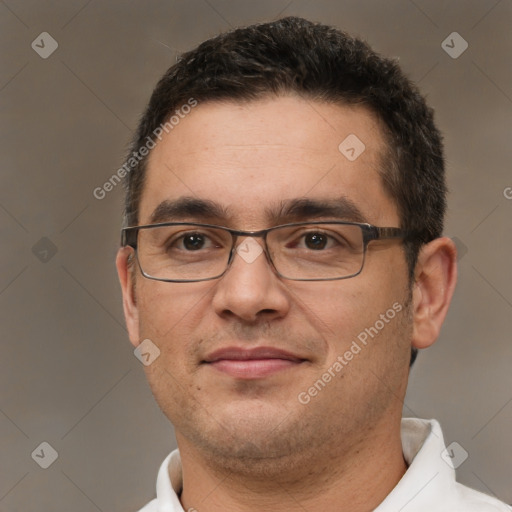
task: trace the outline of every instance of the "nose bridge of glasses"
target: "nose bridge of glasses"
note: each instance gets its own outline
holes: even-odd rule
[[[255,231],[250,231],[230,229],[228,227],[227,232],[228,230],[232,237],[232,253],[238,252],[238,248],[246,243],[248,243],[252,245],[256,244],[260,246],[264,251],[266,248],[266,241],[267,231],[266,229]],[[262,243],[256,241],[257,238],[262,238]]]

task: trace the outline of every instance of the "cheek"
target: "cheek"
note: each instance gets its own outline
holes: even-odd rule
[[[141,339],[149,339],[158,347],[159,355],[152,363],[144,368],[146,376],[159,407],[168,414],[171,410],[175,415],[183,408],[183,401],[188,402],[193,393],[191,375],[197,368],[197,362],[194,358],[194,335],[195,329],[204,313],[206,291],[194,289],[194,285],[187,283],[186,288],[177,284],[145,280],[149,281],[140,286],[137,293]],[[173,417],[174,421],[179,422],[179,418]]]
[[[190,332],[194,325],[198,325],[208,304],[210,285],[203,283],[170,283],[147,280],[137,289],[137,298],[139,313],[139,324],[141,335],[146,337],[164,342],[168,339],[179,339],[186,344],[188,337],[185,333]]]
[[[303,314],[329,339],[329,345],[333,345],[337,348],[358,332],[368,321],[373,315],[373,310],[377,307],[375,303],[377,297],[372,290],[367,288],[364,281],[356,277],[348,280],[333,281],[329,283],[310,283],[299,285],[296,290],[295,296],[300,298],[296,303],[303,311],[298,313]]]
[[[324,337],[327,346],[328,360],[334,359],[348,350],[354,340],[368,341],[379,338],[385,338],[401,324],[405,309],[406,294],[404,284],[390,278],[380,279],[378,286],[376,281],[365,279],[361,275],[349,280],[334,281],[327,286],[323,285],[316,288],[309,283],[309,287],[302,290],[297,290],[297,296],[301,296],[300,307],[303,313]]]

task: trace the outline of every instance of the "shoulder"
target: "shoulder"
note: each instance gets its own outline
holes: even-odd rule
[[[512,507],[502,502],[497,499],[475,490],[467,487],[457,482],[456,487],[457,495],[461,508],[465,512],[512,512]]]

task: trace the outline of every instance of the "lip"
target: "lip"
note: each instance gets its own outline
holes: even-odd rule
[[[208,365],[221,372],[239,379],[254,379],[263,378],[298,366],[307,360],[289,352],[271,347],[240,348],[242,347],[227,347],[213,352],[207,356],[203,363]]]

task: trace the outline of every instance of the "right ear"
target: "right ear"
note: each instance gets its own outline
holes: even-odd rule
[[[123,247],[118,250],[116,261],[116,266],[122,290],[124,314],[130,341],[135,348],[140,344],[139,321],[139,317],[137,304],[135,296],[135,285],[134,281],[135,277],[134,262],[129,262],[129,256],[134,256],[132,247]]]

